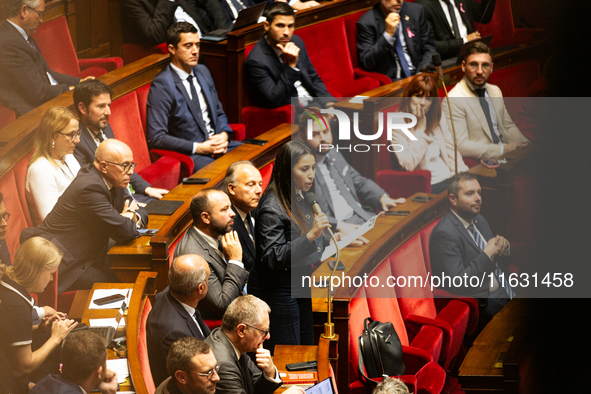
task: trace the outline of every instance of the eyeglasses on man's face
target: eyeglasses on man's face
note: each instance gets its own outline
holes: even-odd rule
[[[33,11],[37,14],[40,19],[44,19],[43,18],[45,14],[45,11],[39,11],[29,6],[27,6],[27,8]]]
[[[66,133],[58,132],[58,134],[60,134],[68,138],[72,141],[74,141],[78,138],[79,138],[83,131],[79,130],[78,131],[70,133]]]
[[[264,338],[265,337],[270,333],[270,330],[262,330],[260,329],[245,323],[242,323],[249,327],[254,329],[264,334]]]
[[[490,63],[484,63],[480,64],[477,62],[471,62],[466,64],[467,69],[472,72],[476,71],[480,66],[484,72],[487,72],[491,70],[492,64]]]
[[[105,161],[106,163],[119,166],[123,168],[124,172],[126,173],[134,169],[137,165],[137,163],[123,163],[123,164],[111,162],[109,161]]]
[[[214,370],[217,374],[219,372],[220,366],[219,364],[214,367],[214,368],[207,372],[197,372],[197,375],[206,377],[210,381],[213,376]]]

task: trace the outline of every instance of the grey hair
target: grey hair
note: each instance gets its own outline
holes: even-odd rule
[[[200,266],[192,270],[180,270],[177,266],[177,260],[182,257],[187,257],[185,256],[180,256],[175,258],[169,269],[169,288],[173,292],[186,297],[190,296],[197,288],[201,283],[206,283],[207,275],[206,267]]]
[[[236,182],[236,171],[239,166],[244,165],[250,165],[256,168],[252,162],[247,160],[243,160],[245,161],[240,161],[232,163],[228,168],[224,179],[223,186],[223,190],[221,190],[227,194],[229,194],[228,189],[229,184],[235,184]]]
[[[373,394],[409,394],[409,390],[407,386],[399,379],[390,377],[385,377],[383,381],[378,384],[372,393]]]
[[[20,10],[24,5],[32,9],[36,9],[40,4],[42,0],[8,0],[8,8],[10,17],[13,17],[18,15],[20,11]]]
[[[231,302],[223,316],[221,328],[226,333],[234,331],[239,324],[245,324],[253,326],[260,324],[261,320],[261,313],[270,313],[271,310],[267,303],[260,299],[252,295],[245,295],[237,298]]]

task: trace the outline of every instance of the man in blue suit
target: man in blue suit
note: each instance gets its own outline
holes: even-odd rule
[[[169,27],[167,43],[171,59],[170,65],[154,79],[151,85],[147,103],[147,136],[148,144],[151,149],[162,149],[174,151],[190,156],[193,160],[197,171],[240,144],[229,140],[232,131],[228,124],[227,118],[219,101],[211,74],[204,65],[198,65],[200,42],[196,27],[186,22],[178,22]]]
[[[432,56],[436,51],[425,10],[422,6],[411,3],[406,3],[402,0],[382,0],[361,17],[357,23],[357,47],[359,63],[362,69],[387,75],[394,81],[415,75],[422,69],[432,64]]]

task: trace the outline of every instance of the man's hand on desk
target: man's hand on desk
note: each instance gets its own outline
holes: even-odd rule
[[[526,146],[530,144],[529,143],[528,141],[514,141],[514,142],[507,144],[504,147],[504,153],[507,153]]]
[[[161,199],[164,195],[168,193],[169,191],[165,189],[156,188],[152,187],[147,187],[145,190],[145,194],[149,196],[150,197],[157,199]]]
[[[209,155],[219,155],[223,154],[227,152],[228,136],[226,132],[221,132],[223,133],[213,135],[208,141],[201,143],[197,144],[196,154]]]
[[[103,381],[97,386],[98,390],[103,394],[116,394],[118,386],[118,381],[116,373],[114,371],[107,369],[104,375]]]
[[[359,226],[359,225],[347,223],[340,221],[338,227],[337,232],[335,236],[339,242],[340,239],[356,230]],[[368,244],[369,242],[365,237],[360,237],[348,245],[359,246]]]
[[[393,199],[387,195],[383,195],[380,199],[381,206],[383,211],[386,211],[397,206],[398,204],[402,204],[406,202],[406,199],[404,198]]]

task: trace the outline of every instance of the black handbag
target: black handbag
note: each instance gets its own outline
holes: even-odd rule
[[[364,319],[364,329],[362,334],[359,338],[359,370],[364,379],[369,383],[378,383],[370,378],[377,378],[385,376],[396,376],[403,375],[405,371],[405,366],[403,360],[402,344],[391,322],[383,323],[378,321],[374,321],[370,318]],[[364,371],[364,366],[367,373],[367,377]]]

